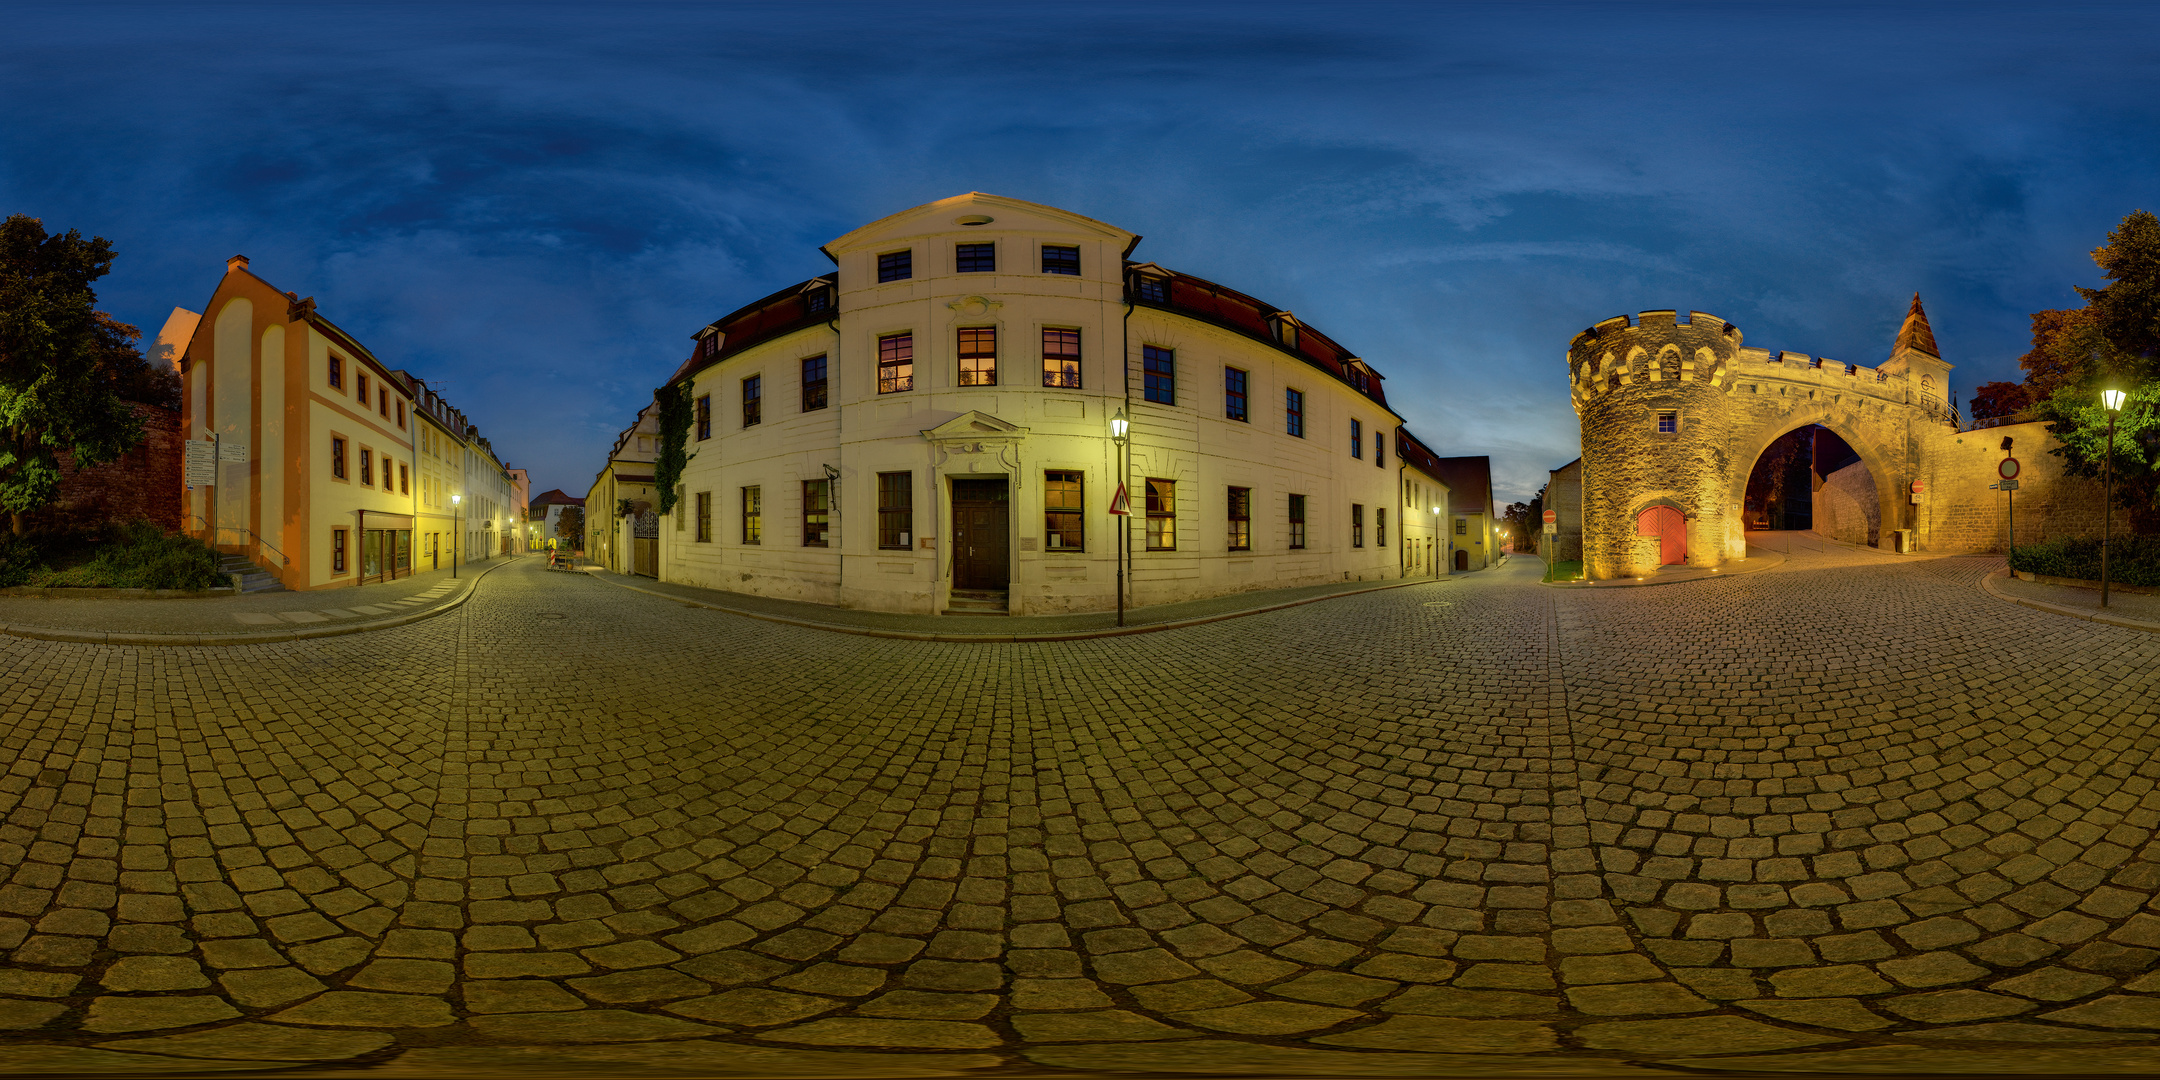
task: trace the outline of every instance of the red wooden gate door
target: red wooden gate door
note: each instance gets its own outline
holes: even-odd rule
[[[1668,506],[1654,506],[1644,510],[1638,517],[1638,536],[1659,537],[1661,549],[1660,566],[1686,562],[1686,537],[1684,516],[1678,509]]]

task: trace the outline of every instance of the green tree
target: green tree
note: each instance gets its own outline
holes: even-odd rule
[[[580,549],[584,548],[585,514],[583,508],[575,506],[566,506],[557,517],[556,531],[559,538],[573,541],[574,546]]]
[[[114,254],[105,238],[84,239],[77,231],[49,235],[39,219],[17,214],[0,223],[0,509],[8,513],[13,534],[26,532],[26,515],[52,502],[60,484],[59,453],[66,452],[83,467],[114,461],[142,439],[142,423],[120,394],[142,380],[154,388],[160,381],[144,372],[144,361],[135,344],[140,332],[98,311],[91,283],[109,272]]]
[[[2035,409],[2060,444],[2050,452],[2061,455],[2070,474],[2099,479],[2108,456],[2108,416],[2099,404],[2099,392],[2108,388],[2124,390],[2129,400],[2115,420],[2113,454],[2117,500],[2133,512],[2133,523],[2143,532],[2160,523],[2160,472],[2154,465],[2160,447],[2160,326],[2160,217],[2141,209],[2126,216],[2091,257],[2110,283],[2098,289],[2078,288],[2087,306],[2073,311],[2037,313],[2034,317],[2034,349],[2021,363],[2028,372],[2028,388],[2047,391]]]

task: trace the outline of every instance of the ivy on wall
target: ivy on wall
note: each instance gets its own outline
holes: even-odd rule
[[[676,505],[683,471],[687,461],[686,446],[693,418],[693,405],[690,397],[691,387],[685,383],[665,386],[655,391],[655,399],[659,407],[658,418],[661,430],[661,446],[655,466],[655,483],[659,490],[657,512],[664,515],[672,512]]]

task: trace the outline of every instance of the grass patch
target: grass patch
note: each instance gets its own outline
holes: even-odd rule
[[[217,555],[199,540],[180,534],[169,535],[151,522],[139,521],[119,527],[103,537],[75,537],[45,540],[9,537],[0,541],[0,586],[16,585],[58,588],[127,588],[201,590],[227,583],[217,571]]]
[[[2100,543],[2097,539],[2060,538],[2016,547],[2009,560],[2012,569],[2045,576],[2097,581],[2100,575]],[[2160,587],[2160,536],[2117,537],[2109,551],[2109,578],[2114,583],[2144,587]]]
[[[1551,562],[1542,580],[1546,582],[1575,580],[1581,576],[1583,563],[1579,560]]]

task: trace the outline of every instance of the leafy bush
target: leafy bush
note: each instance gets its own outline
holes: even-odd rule
[[[40,567],[21,583],[46,587],[86,587],[202,590],[224,583],[217,570],[216,554],[198,539],[180,534],[168,534],[149,521],[138,521],[121,527],[103,542],[90,549],[91,555],[86,561],[55,571]]]
[[[2096,539],[2061,538],[2017,546],[2009,561],[2012,569],[2040,575],[2095,581],[2100,577],[2100,542]],[[2109,577],[2112,582],[2127,585],[2160,587],[2160,536],[2117,537],[2109,550]]]
[[[44,568],[43,551],[34,540],[27,536],[18,537],[0,527],[0,588],[23,585]]]

